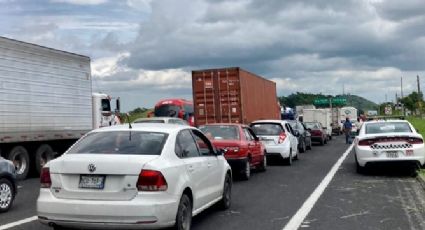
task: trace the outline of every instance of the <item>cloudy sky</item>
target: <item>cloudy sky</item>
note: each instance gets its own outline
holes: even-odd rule
[[[105,92],[122,98],[123,111],[139,107],[152,107],[157,100],[172,97],[191,98],[191,70],[215,67],[238,66],[277,82],[278,95],[287,95],[296,91],[330,94],[341,94],[344,83],[346,92],[363,96],[375,102],[383,102],[386,94],[389,100],[394,100],[395,93],[400,91],[400,77],[404,76],[404,92],[409,93],[416,88],[416,74],[425,79],[425,2],[421,0],[319,0],[313,1],[301,0],[84,0],[0,0],[0,35],[7,37],[86,55],[92,57],[93,90]]]

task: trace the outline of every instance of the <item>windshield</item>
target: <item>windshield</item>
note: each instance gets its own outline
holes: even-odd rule
[[[222,125],[224,126],[202,126],[198,128],[210,139],[221,140],[240,140],[240,138],[238,130],[236,126],[226,125]]]
[[[105,154],[140,155],[160,155],[164,144],[168,135],[164,133],[154,132],[130,131],[113,131],[109,132],[97,132],[89,134],[76,143],[68,152],[68,154]]]
[[[305,123],[306,128],[309,129],[320,129],[320,127],[318,123]]]
[[[252,124],[251,127],[256,135],[279,135],[282,133],[284,133],[283,127],[279,124],[273,123],[254,123],[256,124]]]
[[[180,108],[179,106],[167,104],[168,105],[163,105],[156,107],[154,113],[156,117],[177,117],[178,115],[179,110],[180,112]]]
[[[366,127],[366,134],[370,134],[389,133],[401,133],[406,132],[411,133],[412,131],[408,123],[404,122],[383,122],[381,123],[375,123],[367,124]]]

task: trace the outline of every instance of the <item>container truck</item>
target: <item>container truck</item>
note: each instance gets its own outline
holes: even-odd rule
[[[205,124],[216,123],[240,123],[247,124],[255,120],[264,119],[280,119],[280,106],[277,99],[276,90],[276,83],[261,77],[237,67],[200,70],[192,71],[192,77],[193,95],[195,122],[197,126]]]
[[[111,125],[119,122],[111,108],[111,96],[101,93],[92,93],[91,82],[90,58],[85,56],[0,37],[0,152],[1,156],[12,161],[15,165],[18,179],[25,179],[30,171],[39,172],[44,164],[65,150],[78,139],[92,129]],[[117,99],[116,107],[119,111],[119,100]]]
[[[303,121],[306,122],[320,122],[325,129],[329,140],[332,139],[332,128],[331,124],[332,122],[331,113],[330,109],[304,109],[303,112]]]

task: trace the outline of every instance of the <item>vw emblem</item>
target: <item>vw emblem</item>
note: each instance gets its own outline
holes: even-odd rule
[[[96,166],[93,164],[89,164],[88,167],[88,171],[92,173],[96,171]]]

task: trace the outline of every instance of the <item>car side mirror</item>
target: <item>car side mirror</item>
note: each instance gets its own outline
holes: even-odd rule
[[[216,152],[216,156],[223,156],[225,154],[226,150],[221,148],[219,149],[217,149]]]

